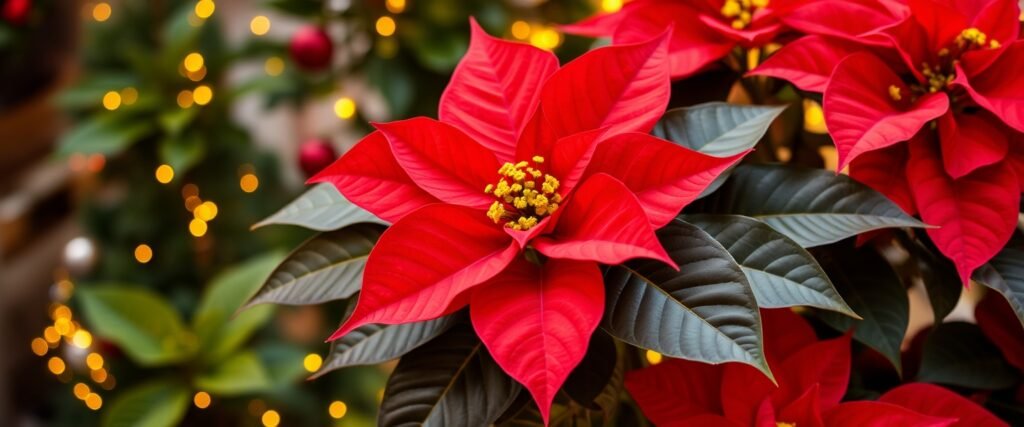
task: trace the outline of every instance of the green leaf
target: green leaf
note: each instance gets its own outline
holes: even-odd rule
[[[751,365],[770,375],[763,351],[760,316],[754,294],[743,271],[725,248],[698,227],[677,219],[657,232],[661,243],[679,267],[679,271],[654,260],[640,260],[609,268],[605,274],[606,296],[606,309],[603,326],[611,335],[630,344],[674,357],[708,363],[739,362]]]
[[[201,160],[206,151],[206,147],[202,140],[195,135],[191,135],[183,138],[177,138],[169,137],[160,141],[159,150],[159,154],[162,162],[172,167],[176,174],[182,175],[187,172],[190,168]]]
[[[978,269],[974,274],[974,280],[994,290],[1002,295],[1010,305],[1020,321],[1024,326],[1024,237],[1019,232],[1015,232],[1007,246],[985,265]]]
[[[205,361],[216,362],[231,353],[241,345],[272,316],[273,306],[258,307],[233,316],[247,298],[258,288],[282,257],[280,253],[271,253],[248,260],[221,273],[212,279],[200,302],[193,319],[193,327],[199,337],[202,354]]]
[[[192,356],[196,349],[196,339],[185,327],[178,312],[156,294],[142,288],[110,285],[84,287],[76,294],[81,302],[87,324],[95,334],[115,343],[135,362],[144,366],[154,366],[170,364],[182,361]]]
[[[307,353],[293,344],[282,341],[276,341],[260,346],[255,349],[264,367],[268,377],[273,387],[280,387],[292,384],[305,378],[308,374],[303,365],[303,361]]]
[[[381,226],[374,224],[357,224],[339,230],[322,233],[305,242],[287,257],[272,273],[263,285],[245,306],[250,307],[257,304],[270,303],[290,305],[312,305],[350,297],[361,288],[363,271],[370,252],[383,230]]]
[[[165,132],[171,137],[178,137],[194,120],[198,116],[199,108],[190,108],[186,109],[176,108],[171,110],[162,112],[158,117],[158,121]]]
[[[930,332],[925,342],[917,380],[982,390],[995,390],[1008,388],[1017,383],[1019,376],[1016,370],[1007,364],[998,348],[987,339],[977,325],[961,322],[950,322],[938,326]]]
[[[845,176],[822,170],[775,165],[740,165],[720,189],[694,205],[693,212],[745,215],[761,220],[789,237],[805,248],[831,243],[872,230],[895,227],[924,227],[922,223],[904,213],[897,205],[874,190]]]
[[[905,287],[892,267],[876,252],[870,248],[855,249],[846,245],[839,247],[830,247],[815,252],[816,258],[820,261],[839,292],[852,309],[861,316],[863,320],[858,320],[832,312],[820,312],[819,317],[833,328],[844,332],[854,328],[854,339],[876,350],[888,359],[900,374],[901,372],[900,347],[909,322],[909,302]]]
[[[178,425],[184,416],[188,408],[190,393],[188,388],[184,384],[172,379],[162,379],[149,382],[120,392],[117,397],[104,411],[101,426],[106,427],[170,427]]]
[[[754,147],[767,131],[771,123],[785,110],[787,106],[750,106],[738,105],[721,102],[712,102],[694,106],[669,110],[654,127],[652,134],[688,148],[717,157],[726,157],[739,154]]]
[[[465,426],[470,427],[490,425],[511,405],[522,387],[507,375],[491,358],[469,325],[462,324],[403,357],[388,380],[378,416],[378,425],[384,427],[404,425],[437,426]]]
[[[58,155],[66,156],[76,153],[113,155],[118,154],[156,130],[153,122],[117,113],[108,113],[99,115],[77,126],[63,136],[58,151]]]
[[[735,215],[684,215],[682,219],[701,228],[725,247],[741,267],[752,287],[759,306],[763,308],[778,308],[798,306],[816,307],[857,317],[842,298],[813,256],[794,241],[765,224],[753,218]]]
[[[215,395],[228,396],[234,396],[265,391],[271,387],[270,378],[259,357],[253,351],[245,351],[234,355],[226,359],[208,371],[200,374],[195,379],[195,387]]]
[[[365,210],[348,201],[329,183],[322,183],[315,186],[274,214],[253,226],[254,229],[273,224],[291,224],[318,231],[330,231],[340,229],[349,225],[364,222],[388,225],[387,223]]]
[[[617,350],[614,340],[606,333],[596,330],[589,342],[586,355],[570,374],[563,385],[563,389],[570,398],[581,405],[590,409],[599,410],[603,408],[597,400],[610,385],[618,364]]]
[[[314,379],[336,369],[352,366],[377,364],[398,358],[435,338],[449,329],[458,321],[458,316],[453,315],[427,321],[394,325],[384,325],[372,324],[362,326],[339,339],[332,342],[330,352],[322,366],[313,376]]]

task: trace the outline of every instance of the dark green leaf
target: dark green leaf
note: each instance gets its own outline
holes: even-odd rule
[[[694,205],[693,212],[746,215],[762,221],[788,236],[803,247],[811,247],[831,243],[872,230],[895,227],[923,227],[922,223],[904,213],[897,205],[872,189],[845,176],[824,170],[806,169],[775,165],[740,165],[720,189]]]
[[[777,308],[799,306],[810,306],[834,311],[856,317],[855,313],[847,305],[812,255],[795,242],[767,225],[753,218],[735,215],[715,215],[701,214],[682,216],[684,220],[701,228],[725,247],[741,267],[751,285],[760,307],[765,308]]]
[[[570,374],[563,386],[563,390],[576,402],[585,407],[592,409],[602,409],[595,401],[610,383],[618,361],[616,347],[613,339],[607,334],[602,331],[595,331],[590,340],[586,355]]]
[[[330,352],[321,368],[312,376],[315,378],[334,370],[345,367],[381,363],[398,358],[435,338],[449,329],[458,321],[458,316],[454,315],[427,321],[395,325],[383,325],[373,324],[361,326],[343,337],[332,342]]]
[[[709,363],[738,362],[749,364],[769,374],[762,347],[760,317],[754,294],[741,268],[724,247],[699,228],[677,219],[658,231],[659,240],[680,268],[679,272],[657,261],[643,260],[609,268],[605,275],[606,295],[606,311],[602,326],[613,336],[628,343],[674,357]]]
[[[185,415],[189,402],[189,389],[183,384],[171,379],[162,379],[143,384],[120,392],[118,396],[104,411],[102,422],[102,427],[169,427],[176,426]]]
[[[117,113],[109,113],[100,115],[74,128],[62,137],[58,154],[62,156],[66,156],[76,153],[113,155],[118,154],[157,129],[153,122]]]
[[[936,323],[940,323],[955,307],[958,302],[963,289],[963,285],[954,264],[949,259],[937,252],[935,248],[919,240],[913,240],[909,249],[919,271],[927,293]]]
[[[748,106],[716,102],[712,102],[689,107],[669,110],[654,127],[652,134],[671,141],[688,148],[718,157],[732,156],[753,148],[765,133],[775,118],[785,110],[786,106]]]
[[[1004,389],[1016,384],[1019,379],[1019,373],[1005,362],[999,349],[987,339],[977,325],[961,322],[951,322],[940,325],[932,330],[925,342],[921,363],[917,379],[921,381],[938,383],[975,389],[990,390]]]
[[[264,303],[272,303],[290,305],[312,305],[350,297],[360,289],[366,260],[371,250],[382,232],[383,227],[375,224],[358,224],[338,230],[319,234],[304,243],[287,257],[273,272],[263,285],[246,305],[246,307]]]
[[[203,373],[195,378],[195,387],[215,395],[228,396],[233,396],[264,391],[271,387],[270,378],[260,358],[252,350],[234,354],[208,371]]]
[[[484,426],[492,424],[515,399],[521,388],[518,383],[506,375],[487,353],[469,325],[462,324],[403,357],[388,380],[379,414],[378,425],[383,427],[412,425],[429,426]]]
[[[1015,232],[1007,246],[985,265],[978,269],[974,275],[974,279],[1001,294],[1008,302],[1024,326],[1024,237],[1019,232]]]
[[[346,200],[331,184],[322,183],[315,186],[274,214],[253,226],[257,228],[273,224],[291,224],[318,231],[327,231],[336,230],[352,224],[364,222],[375,223],[387,225],[383,220]]]
[[[141,365],[148,366],[164,365],[185,360],[194,354],[197,346],[197,341],[194,335],[185,328],[178,312],[159,296],[147,290],[137,287],[104,285],[93,287],[83,287],[76,293],[82,304],[87,325],[97,335],[115,343],[132,359]]]
[[[204,359],[208,362],[216,362],[230,354],[240,346],[259,328],[269,320],[273,312],[273,306],[257,307],[233,316],[248,296],[252,294],[268,276],[282,256],[275,252],[248,260],[221,273],[212,279],[201,300],[193,318],[193,328],[198,334]]]
[[[854,327],[854,339],[878,351],[890,361],[898,372],[902,371],[900,356],[900,348],[909,320],[909,302],[905,288],[898,275],[886,261],[871,248],[855,249],[845,246],[831,247],[815,252],[816,258],[820,261],[842,297],[863,320],[858,320],[831,312],[820,312],[819,317],[828,324],[839,331],[847,331]]]

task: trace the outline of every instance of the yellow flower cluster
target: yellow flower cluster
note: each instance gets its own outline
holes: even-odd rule
[[[722,15],[726,18],[732,19],[731,25],[734,29],[739,30],[746,28],[752,22],[753,16],[757,9],[764,8],[769,4],[769,0],[726,0],[723,5],[720,11]]]
[[[531,158],[533,165],[528,160],[515,163],[505,162],[498,171],[500,177],[498,183],[486,185],[485,193],[494,195],[497,199],[489,208],[487,216],[497,223],[506,220],[505,226],[517,230],[527,230],[538,224],[541,219],[555,212],[563,199],[557,192],[560,185],[558,179],[543,172],[538,166],[544,163],[544,158],[538,155]]]

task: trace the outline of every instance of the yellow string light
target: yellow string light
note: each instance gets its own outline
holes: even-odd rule
[[[112,9],[109,3],[104,2],[100,2],[93,6],[92,13],[92,18],[98,22],[103,22],[107,21],[110,17],[112,13]]]
[[[330,416],[335,419],[341,419],[346,415],[347,411],[347,406],[344,402],[340,401],[334,401],[328,406],[328,411]]]
[[[303,363],[304,368],[309,372],[315,372],[321,368],[323,360],[321,356],[314,353],[310,353],[304,358]]]
[[[271,26],[271,21],[265,16],[259,15],[261,16],[255,16],[250,22],[250,29],[253,34],[257,36],[262,36],[268,33]]]
[[[196,407],[200,409],[206,409],[211,403],[211,397],[206,391],[200,391],[194,394],[193,402]]]
[[[205,65],[198,70],[194,72],[189,71],[185,70],[185,74],[188,79],[194,82],[201,81],[205,77],[207,73],[207,69]]]
[[[186,109],[191,107],[194,102],[193,95],[192,91],[188,90],[182,90],[178,95],[176,101],[180,108]]]
[[[645,355],[646,359],[651,365],[655,365],[661,363],[663,356],[659,353],[652,350],[647,350]]]
[[[619,11],[623,6],[623,0],[601,0],[601,10],[607,13],[613,13]]]
[[[53,344],[57,343],[60,339],[60,335],[58,331],[52,326],[47,326],[44,331],[44,338],[48,343]]]
[[[37,337],[31,341],[31,348],[34,354],[38,356],[43,356],[49,351],[49,346],[45,339]]]
[[[102,356],[98,353],[92,352],[87,355],[86,359],[86,363],[87,367],[91,370],[97,370],[102,369],[104,364],[104,360]]]
[[[196,3],[194,10],[196,16],[200,18],[205,19],[209,18],[214,12],[216,8],[214,1],[210,0],[201,0]]]
[[[102,103],[105,109],[112,111],[120,107],[122,100],[121,96],[118,92],[114,91],[109,91],[104,94],[102,99]]]
[[[193,212],[196,218],[200,219],[207,222],[211,221],[217,216],[218,212],[218,207],[213,201],[207,201],[202,203],[195,208]]]
[[[262,414],[261,419],[263,426],[268,427],[277,427],[280,422],[280,416],[278,412],[274,410],[268,410]]]
[[[69,318],[58,318],[54,323],[54,327],[57,332],[63,336],[67,336],[71,334],[73,326]]]
[[[55,375],[60,375],[66,370],[66,366],[63,360],[59,357],[54,356],[49,359],[47,364],[49,371]]]
[[[134,104],[137,100],[139,95],[137,90],[133,87],[128,87],[121,90],[120,94],[122,103],[125,105],[130,105]]]
[[[205,85],[199,85],[193,92],[193,99],[196,104],[201,105],[206,105],[212,100],[213,96],[213,91],[209,86]]]
[[[92,410],[99,410],[102,406],[102,398],[98,394],[94,393],[88,393],[84,400],[87,407]]]
[[[90,376],[94,382],[99,383],[103,383],[108,378],[108,373],[105,369],[101,368],[99,369],[93,370],[90,372]]]
[[[205,62],[204,58],[200,53],[196,52],[192,52],[187,55],[183,61],[183,64],[186,70],[190,72],[197,72],[203,67]]]
[[[259,180],[256,174],[248,173],[243,175],[240,179],[240,187],[244,193],[251,193],[255,192],[258,188],[259,184]]]
[[[334,107],[335,114],[340,118],[346,120],[351,118],[355,115],[356,109],[356,105],[353,99],[346,97],[341,97],[335,102]]]
[[[196,237],[201,237],[205,235],[208,229],[207,223],[201,219],[196,218],[189,222],[189,230],[192,235]]]
[[[394,34],[396,30],[396,23],[393,18],[387,16],[383,16],[378,18],[375,25],[375,28],[378,34],[384,37],[388,37]]]
[[[543,27],[534,30],[531,34],[529,41],[531,45],[546,50],[553,50],[561,44],[562,40],[561,34],[553,28],[547,27]]]
[[[279,57],[274,56],[267,59],[264,65],[264,69],[267,74],[271,76],[277,76],[281,74],[284,70],[285,64],[283,60]]]
[[[136,261],[143,264],[150,262],[153,256],[153,252],[151,247],[146,244],[139,244],[134,251],[134,256]]]
[[[526,22],[521,20],[516,20],[512,25],[510,30],[513,37],[519,40],[526,40],[530,37],[531,29],[530,24]]]
[[[70,308],[65,305],[61,304],[57,304],[53,310],[52,317],[54,320],[61,319],[72,319],[72,314]]]
[[[72,344],[82,349],[86,349],[90,347],[93,341],[92,335],[87,331],[83,329],[78,329],[72,337]]]
[[[173,168],[169,165],[165,164],[161,164],[156,168],[155,173],[155,177],[158,182],[162,184],[168,184],[173,180],[174,176],[174,172]]]
[[[90,387],[84,383],[80,382],[75,384],[73,388],[73,392],[76,398],[80,400],[85,400],[87,396],[91,393]]]
[[[823,134],[827,133],[827,129],[822,108],[818,103],[812,100],[804,100],[804,126],[805,130],[812,133]]]
[[[406,7],[406,0],[387,0],[385,4],[386,7],[389,12],[397,14],[403,12]]]

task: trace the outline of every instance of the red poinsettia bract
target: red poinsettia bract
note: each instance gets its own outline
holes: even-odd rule
[[[562,27],[568,32],[592,37],[610,37],[615,44],[632,43],[654,37],[670,26],[674,27],[669,49],[673,78],[683,78],[693,74],[728,55],[737,47],[754,48],[780,41],[793,30],[827,32],[839,37],[854,38],[858,37],[871,38],[879,26],[905,14],[897,7],[889,7],[890,0],[862,0],[836,14],[830,3],[846,0],[636,0],[626,4],[614,13],[599,14],[578,23]]]
[[[937,227],[926,230],[941,251],[955,263],[965,285],[976,268],[989,260],[1007,243],[1015,227],[1024,178],[1024,81],[1019,76],[1024,67],[1024,41],[1018,40],[1019,12],[1016,0],[909,0],[902,6],[908,10],[907,18],[883,28],[889,44],[877,44],[878,33],[865,43],[855,38],[840,39],[826,35],[810,35],[784,47],[753,73],[787,79],[804,90],[823,92],[824,119],[839,152],[840,168],[850,165],[850,175],[887,195],[911,213],[918,213],[925,222]],[[838,10],[855,3],[839,1],[831,6]]]
[[[667,33],[641,43],[597,49],[560,68],[554,55],[530,46],[489,37],[473,22],[472,42],[440,100],[440,121],[422,117],[375,125],[377,129],[311,182],[332,182],[347,199],[393,224],[382,236],[368,257],[357,307],[332,340],[368,323],[399,324],[437,318],[469,305],[472,325],[500,367],[529,389],[546,419],[554,395],[585,353],[588,342],[604,311],[604,290],[599,264],[617,264],[636,257],[656,259],[674,265],[654,234],[740,156],[716,159],[646,134],[665,110],[669,95]]]
[[[850,371],[850,340],[848,335],[820,342],[804,319],[788,310],[762,311],[766,354],[776,376],[777,386],[757,370],[740,364],[710,365],[676,359],[667,359],[660,364],[628,373],[626,377],[626,387],[647,417],[660,427],[793,427],[813,427],[952,426],[968,427],[1007,426],[1003,422],[970,400],[938,386],[921,383],[905,384],[887,392],[877,401],[859,401],[841,402],[848,384]]]

